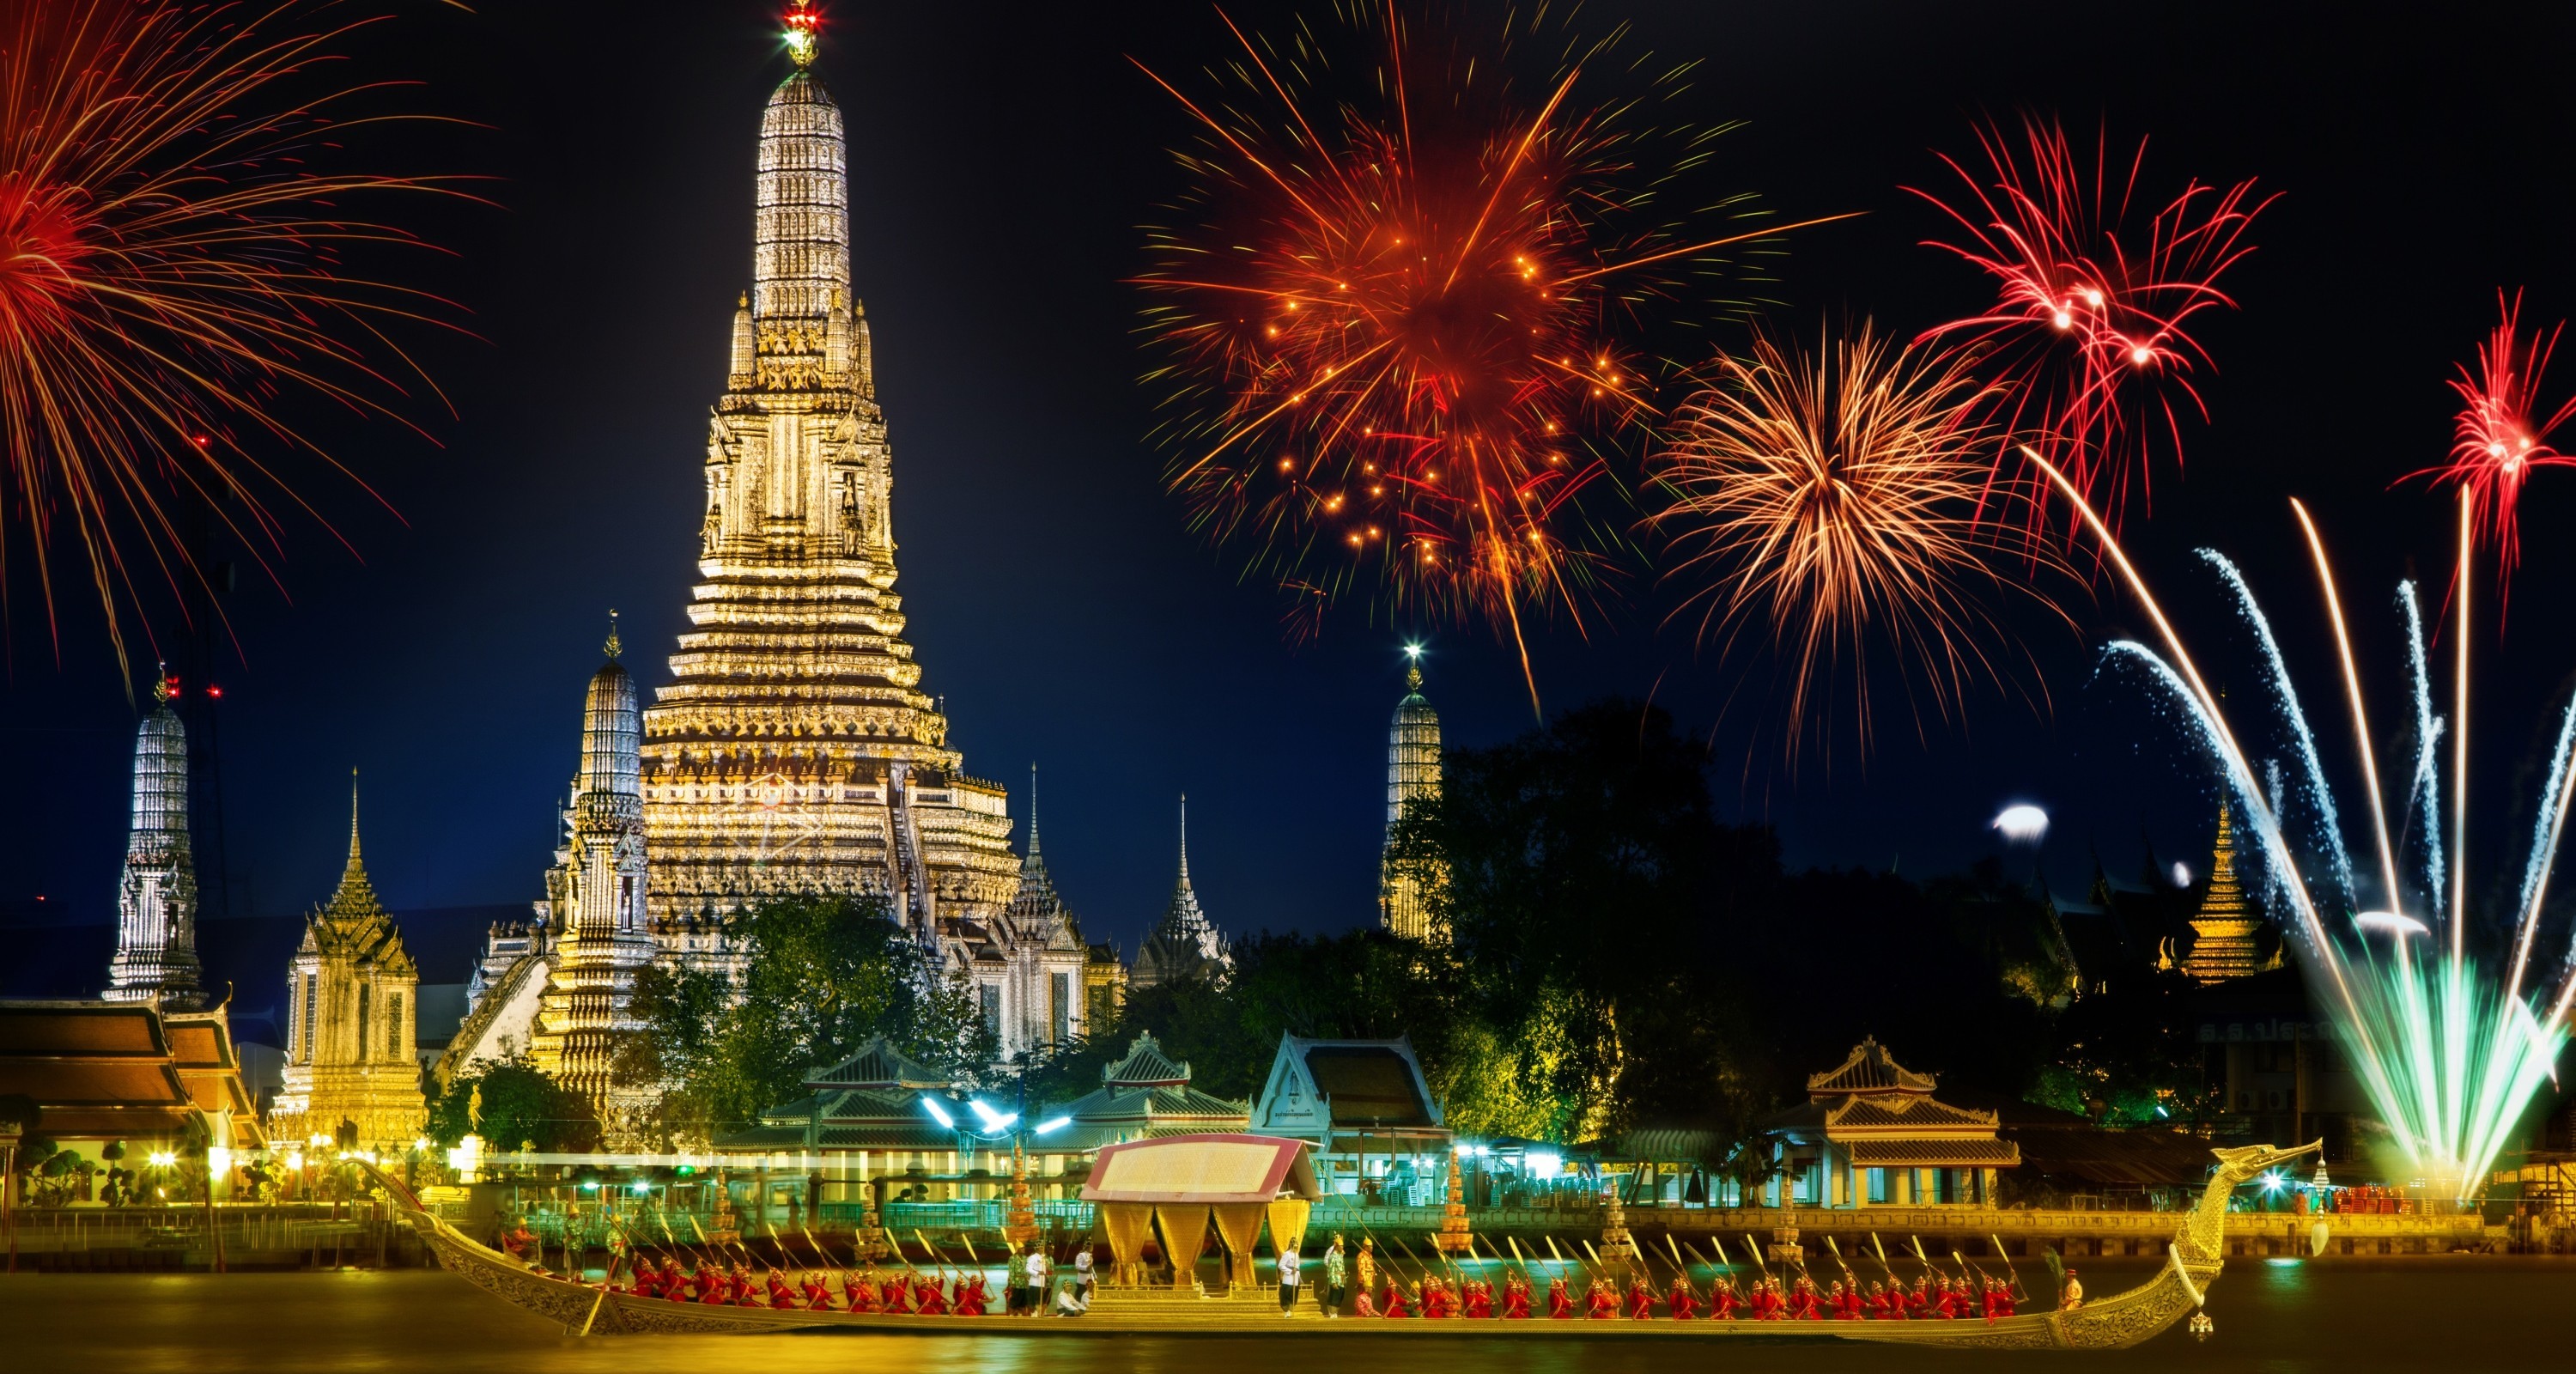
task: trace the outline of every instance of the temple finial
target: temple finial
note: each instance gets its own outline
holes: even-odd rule
[[[360,866],[360,857],[358,769],[353,767],[351,771],[351,810],[348,867],[353,870]]]
[[[1186,881],[1188,874],[1187,841],[1187,802],[1186,793],[1180,796],[1179,823],[1179,868],[1181,878]]]
[[[622,651],[622,644],[618,628],[619,612],[612,607],[608,613],[610,624],[609,633],[604,645],[604,652],[607,658],[614,660],[618,658]]]
[[[785,41],[792,59],[800,70],[809,67],[814,57],[820,17],[813,9],[811,0],[795,0],[785,17]]]
[[[156,662],[156,671],[153,695],[156,702],[166,703],[174,694],[173,684],[166,667],[166,662]]]
[[[1419,667],[1419,662],[1424,651],[1419,643],[1408,643],[1403,648],[1408,666],[1406,681],[1409,691],[1419,692],[1423,682]]]

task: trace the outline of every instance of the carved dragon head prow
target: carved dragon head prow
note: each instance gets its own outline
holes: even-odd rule
[[[2322,1152],[2322,1138],[2307,1144],[2290,1147],[2278,1147],[2266,1144],[2216,1148],[2212,1152],[2219,1160],[2217,1175],[2233,1185],[2247,1181],[2268,1169],[2312,1152]]]

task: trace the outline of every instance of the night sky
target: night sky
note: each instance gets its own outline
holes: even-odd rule
[[[1342,614],[1308,645],[1283,634],[1275,594],[1196,541],[1162,488],[1135,327],[1142,223],[1185,186],[1168,156],[1186,116],[1125,60],[1188,74],[1229,40],[1206,4],[872,6],[842,0],[817,66],[849,122],[856,286],[870,317],[896,462],[895,524],[910,637],[972,772],[1020,790],[1037,762],[1047,859],[1088,932],[1133,947],[1170,892],[1177,796],[1190,794],[1193,879],[1225,928],[1335,930],[1373,919],[1387,716],[1401,690],[1399,644],[1417,636],[1452,745],[1494,743],[1532,724],[1517,666],[1487,632]],[[748,282],[754,140],[763,99],[788,68],[767,0],[636,0],[622,4],[404,5],[398,35],[361,45],[367,71],[420,78],[411,106],[472,122],[402,144],[404,158],[480,175],[494,205],[418,208],[409,217],[454,256],[401,269],[465,305],[475,338],[421,344],[457,415],[418,405],[436,446],[391,425],[323,423],[338,453],[398,514],[327,473],[297,481],[360,557],[308,517],[289,518],[281,593],[250,572],[227,604],[240,648],[218,665],[232,912],[279,917],[327,897],[342,859],[348,769],[362,770],[369,871],[396,910],[523,902],[538,895],[577,744],[579,698],[613,605],[644,686],[659,684],[693,576],[706,410],[722,389],[729,311]],[[1971,151],[1973,118],[2031,109],[2150,146],[2149,186],[2252,178],[2279,194],[2230,284],[2242,313],[2206,319],[2211,417],[2129,526],[2130,545],[2214,673],[2256,693],[2246,641],[2190,552],[2205,544],[2233,553],[2275,610],[2333,768],[2354,756],[2286,496],[2309,498],[2337,548],[2384,750],[2402,726],[2393,584],[2419,564],[2441,588],[2449,507],[2399,476],[2444,458],[2455,406],[2443,383],[2494,321],[2496,289],[2528,288],[2527,322],[2576,314],[2565,8],[2342,7],[1608,3],[1585,10],[1587,31],[1634,24],[1621,50],[1703,60],[1684,105],[1694,120],[1741,120],[1712,175],[1791,218],[1865,209],[1867,218],[1796,234],[1769,290],[1783,328],[1867,316],[1905,334],[1980,306],[1985,282],[1919,242],[1938,226],[1897,187],[1941,175],[1930,150]],[[2058,890],[2081,893],[2094,847],[2123,879],[2156,856],[2205,865],[2216,781],[2132,673],[2096,673],[2101,642],[2148,628],[2124,597],[2072,600],[2078,629],[2031,627],[2041,706],[1985,692],[1958,726],[1884,714],[1868,759],[1845,746],[1789,769],[1759,713],[1719,708],[1766,660],[1718,661],[1665,621],[1674,595],[1639,575],[1587,637],[1560,623],[1532,644],[1550,709],[1609,693],[1652,697],[1715,742],[1714,787],[1728,816],[1777,824],[1791,862],[1944,872],[1996,851],[1987,823],[2005,803],[2038,802],[2058,819],[2042,857]],[[58,660],[20,582],[0,733],[0,910],[13,925],[111,920],[134,717],[91,619],[67,618]],[[2509,628],[2479,631],[2477,889],[2518,876],[2538,773],[2574,668],[2576,473],[2545,472],[2529,492]],[[1779,932],[1779,954],[1833,958],[1829,932]],[[1283,29],[1289,6],[1235,8],[1247,28]]]

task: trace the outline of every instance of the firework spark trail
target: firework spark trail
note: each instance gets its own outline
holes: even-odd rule
[[[253,443],[308,453],[348,473],[278,415],[276,401],[293,392],[399,421],[397,370],[436,390],[384,332],[390,324],[447,322],[447,302],[347,272],[340,255],[354,247],[422,245],[403,230],[346,215],[342,201],[379,192],[455,192],[449,180],[329,171],[346,130],[402,116],[337,117],[369,84],[311,87],[341,40],[381,19],[340,17],[303,29],[327,5],[311,0],[196,6],[177,0],[64,0],[14,6],[0,25],[0,439],[5,439],[11,513],[24,520],[47,618],[60,652],[53,551],[63,523],[86,568],[121,669],[128,663],[121,601],[133,602],[148,638],[128,538],[174,594],[205,579],[176,525],[172,499],[202,501],[269,574],[283,526],[260,498],[264,488],[320,518]],[[0,565],[9,526],[0,520]]]
[[[2298,910],[2301,952],[2331,981],[2353,1062],[2376,1108],[2412,1165],[2462,1199],[2473,1196],[2567,1039],[2566,1010],[2576,999],[2576,945],[2556,1004],[2544,1020],[2513,986],[2503,989],[2480,980],[2466,955],[2427,964],[2415,962],[2408,941],[2427,927],[2397,911],[2356,914],[2356,932],[2387,936],[2385,952],[2366,938],[2350,951],[2324,925],[2274,812],[2254,785],[2244,754],[2178,636],[2109,529],[2065,474],[2032,449],[2020,450],[2066,499],[2157,627],[2171,663],[2144,646],[2123,640],[2105,652],[2145,662],[2192,719],[2231,787],[2243,798],[2264,861]],[[2312,521],[2295,502],[2336,628],[2370,803],[2385,826],[2353,664],[2328,562]],[[2576,706],[2571,708],[2552,778],[2555,805],[2535,841],[2536,892],[2544,892],[2562,835],[2576,748]],[[2525,898],[2518,940],[2535,931],[2537,898]],[[2454,891],[2463,890],[2456,852],[2448,876]],[[2383,852],[2383,866],[2394,872],[2394,854]]]
[[[1627,551],[1622,521],[1608,517],[1627,497],[1627,459],[1616,439],[1656,418],[1655,377],[1666,367],[1637,340],[1664,308],[1742,271],[1724,255],[1803,226],[1760,221],[1738,196],[1717,201],[1714,212],[1744,222],[1726,234],[1668,212],[1681,177],[1705,165],[1718,131],[1632,127],[1646,102],[1589,107],[1574,97],[1586,65],[1612,65],[1611,42],[1568,42],[1540,103],[1517,100],[1505,59],[1460,45],[1423,52],[1395,11],[1350,10],[1382,46],[1370,89],[1336,77],[1327,50],[1305,30],[1283,47],[1226,22],[1241,53],[1205,99],[1137,64],[1200,125],[1200,143],[1176,154],[1198,188],[1172,223],[1149,231],[1147,328],[1168,357],[1147,379],[1172,388],[1159,437],[1176,452],[1166,477],[1204,536],[1251,549],[1250,571],[1300,592],[1294,616],[1305,633],[1341,595],[1370,588],[1392,606],[1481,622],[1520,645],[1534,709],[1538,701],[1521,622],[1532,613],[1564,612],[1584,629],[1584,605]],[[1524,18],[1505,43],[1557,38],[1556,24]]]
[[[2413,701],[2417,728],[2416,765],[2410,789],[2409,813],[2420,815],[2425,829],[2422,851],[2426,868],[2426,893],[2440,893],[2446,889],[2444,851],[2440,836],[2439,741],[2447,724],[2433,713],[2428,656],[2421,611],[2413,582],[2400,582],[2397,597],[2406,625]]]
[[[1884,638],[1909,689],[1920,678],[1937,712],[1948,718],[1969,681],[1997,675],[1988,642],[2002,640],[2001,626],[1969,589],[2016,586],[2056,610],[2030,579],[1999,578],[1990,560],[1998,553],[2051,567],[2045,545],[2025,550],[2001,525],[1976,519],[1976,497],[1989,475],[1987,411],[1996,396],[1961,352],[1891,346],[1865,325],[1851,338],[1792,352],[1758,331],[1748,355],[1719,357],[1711,383],[1683,404],[1656,473],[1669,502],[1651,518],[1686,554],[1667,576],[1702,575],[1707,583],[1682,604],[1702,603],[1699,637],[1729,646],[1754,621],[1767,621],[1770,639],[1787,660],[1786,742],[1793,758],[1828,670],[1849,660],[1862,748],[1870,741],[1869,660],[1874,639]]]
[[[2132,485],[2150,497],[2153,460],[2160,444],[2182,462],[2181,411],[2207,414],[2191,373],[2212,360],[2186,326],[2202,311],[2235,307],[2217,280],[2253,249],[2244,236],[2270,198],[2255,201],[2250,180],[2223,189],[2194,180],[2147,216],[2141,243],[2130,223],[2144,169],[2146,142],[2141,140],[2122,180],[2112,180],[2106,130],[2087,165],[2058,123],[2024,116],[2018,141],[1990,123],[1977,129],[1984,164],[1975,172],[1947,155],[1941,159],[1966,189],[1957,205],[1920,188],[1905,188],[1950,218],[1964,238],[1926,241],[1987,273],[1998,294],[1986,311],[1929,330],[1925,338],[1959,336],[1987,345],[2017,395],[2010,430],[2038,430],[2042,446],[2117,526]],[[2034,502],[2031,519],[2042,519],[2045,503]]]
[[[2219,552],[2204,547],[2197,555],[2217,569],[2233,594],[2240,615],[2258,635],[2282,717],[2294,732],[2305,777],[2306,794],[2317,814],[2320,833],[2329,850],[2338,884],[2348,900],[2358,907],[2349,855],[2340,832],[2341,820],[2304,709],[2271,626],[2236,565]]]
[[[2453,447],[2447,464],[2408,474],[2401,482],[2422,479],[2437,485],[2456,485],[2472,509],[2477,538],[2496,553],[2500,589],[2508,584],[2519,560],[2518,507],[2524,485],[2538,468],[2576,465],[2576,458],[2560,452],[2549,443],[2551,433],[2576,415],[2576,397],[2542,417],[2541,382],[2564,324],[2524,334],[2519,329],[2520,292],[2509,299],[2499,290],[2500,323],[2478,347],[2476,370],[2463,366],[2449,385],[2464,405],[2455,421]]]

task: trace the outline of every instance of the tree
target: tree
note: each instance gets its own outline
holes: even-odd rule
[[[997,1037],[984,1017],[976,987],[960,973],[938,976],[922,946],[895,924],[882,897],[794,896],[764,901],[737,918],[736,933],[748,950],[739,984],[715,974],[652,968],[639,974],[631,1007],[645,1029],[621,1054],[616,1071],[623,1082],[664,1086],[660,1128],[670,1138],[699,1140],[743,1128],[764,1110],[800,1098],[805,1075],[848,1056],[879,1033],[916,1058],[972,1086],[999,1055]]]
[[[1716,819],[1705,782],[1708,754],[1658,707],[1616,699],[1573,708],[1540,729],[1498,747],[1450,751],[1441,795],[1409,805],[1392,838],[1395,864],[1421,884],[1454,978],[1456,1053],[1429,1055],[1480,1115],[1562,1137],[1600,1134],[1645,1117],[1674,1123],[1705,1115],[1710,1091],[1744,1076],[1737,1052],[1748,1036],[1725,1011],[1739,1002],[1741,951],[1766,928],[1779,881],[1776,841],[1765,828],[1727,826]]]
[[[427,1135],[451,1147],[470,1134],[478,1134],[493,1151],[510,1151],[529,1143],[541,1151],[587,1151],[599,1148],[601,1126],[589,1101],[521,1056],[496,1062],[478,1061],[469,1071],[456,1076],[429,1104]]]

